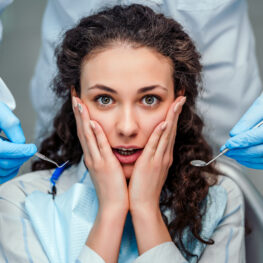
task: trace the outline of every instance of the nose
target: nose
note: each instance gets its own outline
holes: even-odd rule
[[[126,107],[121,110],[119,115],[118,118],[116,127],[119,135],[125,137],[133,137],[137,135],[138,133],[139,128],[138,121],[136,114],[136,112],[130,107]]]

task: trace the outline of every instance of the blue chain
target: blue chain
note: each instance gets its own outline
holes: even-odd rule
[[[52,175],[50,179],[50,181],[52,185],[51,192],[50,191],[47,193],[52,194],[53,198],[54,201],[55,197],[55,196],[57,192],[56,187],[56,183],[59,178],[60,177],[64,170],[70,167],[70,164],[67,164],[61,167],[56,168]]]

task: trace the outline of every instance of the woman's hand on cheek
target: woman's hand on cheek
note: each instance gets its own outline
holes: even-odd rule
[[[183,105],[185,102],[185,97],[178,97],[175,102],[171,106],[167,114],[165,122],[161,122],[154,130],[149,139],[142,153],[135,163],[133,172],[129,184],[129,197],[131,213],[147,209],[159,210],[159,200],[162,188],[167,177],[169,169],[173,161],[173,150],[176,134],[178,118],[181,112]]]
[[[86,106],[79,98],[73,97],[72,100],[73,109],[76,121],[78,135],[83,151],[85,164],[88,168],[92,180],[99,200],[99,207],[100,211],[107,209],[107,211],[116,211],[120,210],[124,211],[129,209],[128,191],[125,177],[120,163],[114,155],[102,128],[97,121],[90,121],[89,113]],[[92,127],[93,123],[95,127]]]

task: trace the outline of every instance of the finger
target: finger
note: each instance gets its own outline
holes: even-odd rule
[[[0,158],[22,158],[26,157],[30,158],[31,157],[37,152],[37,149],[35,145],[33,144],[18,144],[6,141],[0,140]]]
[[[19,170],[19,168],[15,169],[13,169],[8,171],[6,174],[4,172],[6,171],[1,171],[1,168],[0,171],[0,184],[2,184],[10,180],[16,176]]]
[[[101,159],[101,155],[97,145],[96,137],[95,136],[90,123],[90,119],[88,111],[88,109],[84,103],[78,98],[77,97],[78,106],[80,114],[81,120],[82,125],[83,129],[84,136],[92,161],[97,161]]]
[[[10,141],[14,142],[15,143],[25,143],[25,139],[23,131],[19,120],[11,111],[5,103],[0,102],[0,113],[1,111],[0,118],[0,127],[4,132]]]
[[[256,169],[263,169],[263,163],[254,164],[254,163],[240,161],[239,163],[249,168]]]
[[[230,135],[231,137],[236,135],[247,131],[251,129],[255,126],[261,121],[263,120],[263,92],[254,102],[247,111],[233,128],[230,132]]]
[[[232,149],[228,151],[225,155],[232,158],[233,157],[242,157],[247,158],[247,161],[250,158],[256,158],[263,157],[263,144],[260,145],[252,146],[251,147],[243,148]]]
[[[19,170],[20,167],[16,167],[11,169],[7,169],[0,167],[0,177],[4,177],[9,176],[15,172],[15,171]]]
[[[13,159],[0,159],[0,166],[2,169],[9,170],[14,168],[18,168],[25,162],[30,158],[28,157],[24,158],[21,158],[17,159],[19,158]]]
[[[242,133],[230,138],[225,144],[225,148],[226,147],[230,149],[239,148],[251,147],[250,146],[261,144],[263,143],[263,126],[259,126],[261,127],[254,128],[246,132]]]
[[[159,123],[155,128],[150,137],[148,140],[148,141],[144,148],[142,156],[146,156],[147,159],[153,158],[155,154],[160,138],[163,133],[166,128],[167,130],[167,123],[168,122],[164,121],[160,123]]]
[[[263,164],[263,157],[251,158],[247,159],[249,158],[238,156],[233,156],[230,158],[234,159],[239,162],[245,162],[253,164],[261,164],[259,163]]]
[[[177,104],[176,108],[174,110],[175,112],[174,117],[172,130],[170,138],[171,138],[169,142],[167,152],[171,155],[173,154],[173,150],[176,137],[177,131],[178,120],[182,110],[183,105],[185,104],[186,98],[187,97],[180,97],[180,99],[178,103]]]
[[[104,132],[102,128],[99,124],[99,123],[93,120],[92,122],[91,120],[91,126],[94,132],[97,142],[100,153],[103,158],[108,158],[113,155],[112,150],[112,149]]]
[[[80,116],[81,114],[79,110],[77,98],[73,96],[72,97],[72,103],[74,115],[75,117],[78,134],[79,140],[81,144],[83,152],[83,153],[85,157],[90,159],[91,157],[89,152],[88,149],[86,141],[84,134],[82,122],[81,116]]]
[[[163,158],[166,151],[170,154],[170,148],[168,151],[168,146],[172,144],[173,136],[175,136],[173,133],[177,126],[177,121],[183,104],[185,100],[181,100],[183,99],[182,97],[178,97],[169,109],[166,120],[168,124],[167,123],[167,128],[165,132],[162,135],[160,139],[159,143],[157,147],[156,154],[155,158]]]

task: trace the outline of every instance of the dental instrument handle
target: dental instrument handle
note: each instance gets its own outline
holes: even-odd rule
[[[50,159],[44,155],[38,152],[36,152],[35,155],[39,158],[45,161],[47,161],[54,164],[58,167],[60,167],[56,162]],[[0,134],[0,139],[4,140],[5,141],[11,142],[8,138],[1,135]]]
[[[44,155],[38,152],[37,151],[35,155],[39,158],[43,160],[47,161],[54,164],[58,167],[60,166],[54,161],[50,159]]]
[[[224,154],[230,150],[231,149],[227,148],[225,149],[215,157],[205,164],[208,165],[218,158],[219,157]]]
[[[218,158],[219,157],[224,154],[230,150],[231,149],[227,148],[225,149],[215,157],[211,160],[209,162],[208,161],[206,165],[208,165]],[[253,129],[259,127],[263,124],[263,121],[262,121],[258,123]]]

